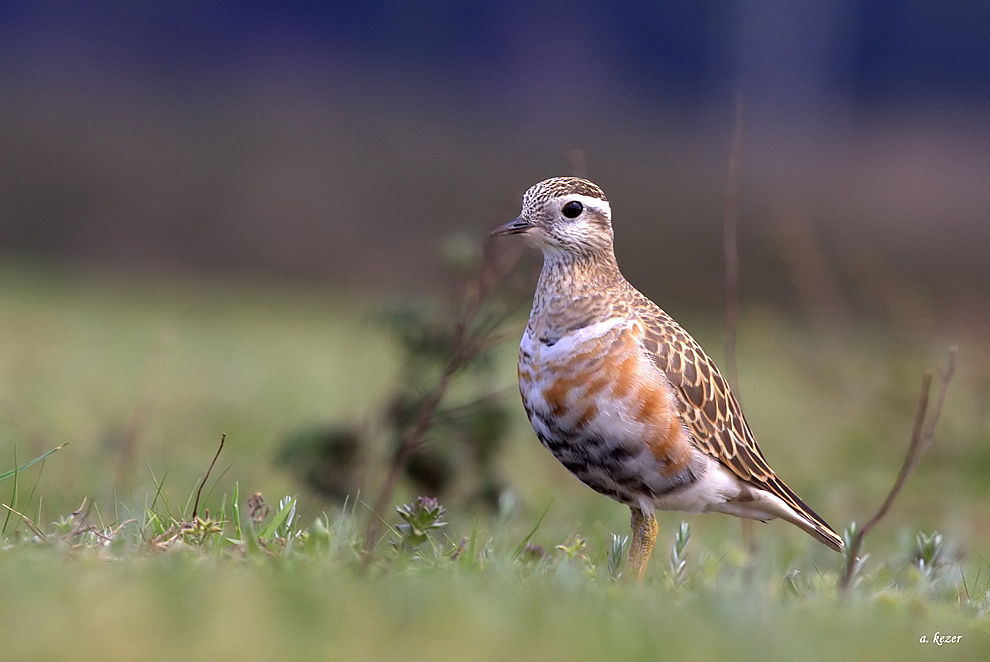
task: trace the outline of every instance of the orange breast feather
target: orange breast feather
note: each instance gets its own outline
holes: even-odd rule
[[[601,412],[617,412],[621,418],[634,423],[638,438],[620,440],[629,444],[644,443],[663,465],[662,474],[673,475],[686,468],[691,458],[691,446],[681,420],[671,387],[645,354],[639,342],[643,329],[638,324],[584,343],[564,360],[535,365],[519,363],[520,384],[523,389],[543,382],[540,394],[551,414],[559,421],[581,429],[593,424],[600,435],[629,435],[630,426],[618,426],[614,418],[601,416]]]

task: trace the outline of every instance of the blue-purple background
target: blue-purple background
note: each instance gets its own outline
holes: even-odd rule
[[[721,295],[721,222],[737,92],[747,104],[740,226],[744,295],[784,301],[801,297],[793,272],[802,259],[824,261],[825,272],[850,298],[883,299],[866,284],[891,279],[958,310],[986,308],[990,271],[986,258],[990,225],[990,4],[955,2],[664,2],[484,3],[423,0],[419,2],[309,3],[5,3],[0,6],[0,256],[66,261],[133,270],[207,270],[320,280],[336,287],[392,287],[398,283],[429,284],[435,278],[439,238],[459,230],[475,237],[514,214],[520,192],[538,179],[579,169],[603,186],[614,204],[620,261],[634,281],[683,305],[719,306]]]

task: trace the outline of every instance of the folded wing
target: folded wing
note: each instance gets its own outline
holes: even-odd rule
[[[778,497],[811,525],[809,533],[828,546],[838,551],[842,549],[842,540],[829,525],[799,498],[770,468],[745,420],[739,405],[718,369],[693,338],[670,317],[643,296],[637,308],[645,329],[644,348],[657,366],[666,376],[675,390],[681,415],[692,436],[691,441],[703,452],[719,461],[743,481]]]

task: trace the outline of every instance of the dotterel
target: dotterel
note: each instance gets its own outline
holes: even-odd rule
[[[524,193],[521,216],[493,231],[492,236],[522,234],[543,252],[544,261],[528,323],[519,348],[518,378],[525,410],[540,441],[573,474],[591,488],[630,507],[632,530],[629,564],[638,577],[643,577],[657,536],[656,510],[679,510],[691,513],[716,512],[765,521],[778,517],[791,522],[834,550],[842,550],[842,539],[779,478],[766,461],[726,381],[698,343],[669,316],[621,275],[614,254],[610,204],[598,186],[580,178],[562,177],[540,182]]]

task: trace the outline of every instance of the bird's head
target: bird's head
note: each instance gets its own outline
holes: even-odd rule
[[[612,254],[613,237],[610,206],[602,190],[590,181],[572,177],[558,177],[543,181],[531,187],[523,196],[521,214],[515,219],[495,229],[491,236],[523,234],[549,258],[567,259],[604,257]]]

